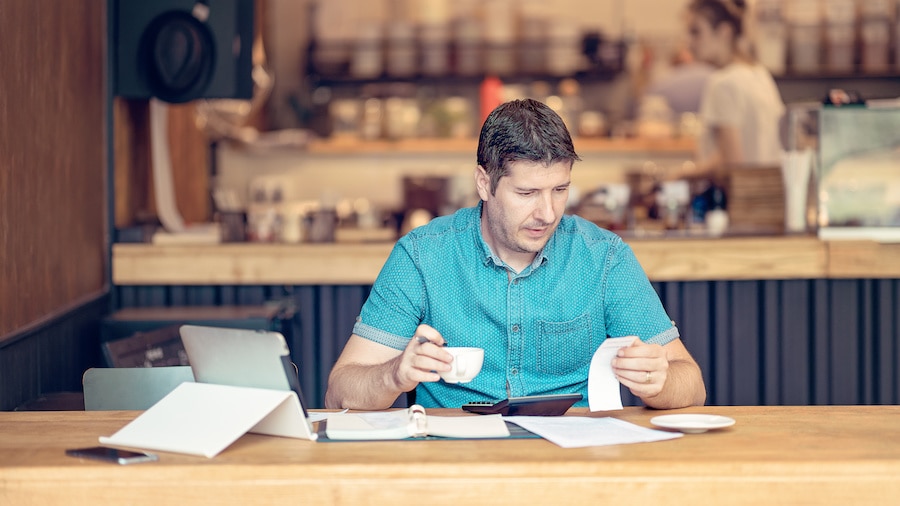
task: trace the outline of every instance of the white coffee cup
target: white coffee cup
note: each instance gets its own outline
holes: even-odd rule
[[[440,372],[440,375],[445,382],[450,383],[466,383],[472,380],[480,371],[483,364],[484,354],[484,350],[480,348],[470,347],[446,347],[445,350],[452,354],[454,358],[451,364],[451,370],[446,372]]]

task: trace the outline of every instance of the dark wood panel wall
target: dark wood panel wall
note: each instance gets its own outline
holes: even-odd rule
[[[0,157],[0,347],[6,336],[101,295],[106,287],[106,222],[107,210],[106,169],[105,2],[92,0],[34,0],[0,3]]]
[[[104,296],[58,315],[42,324],[30,327],[13,338],[8,339],[0,345],[0,411],[9,411],[30,403],[40,404],[40,400],[61,393],[81,392],[83,372],[88,368],[103,365],[100,343],[100,320],[108,311],[108,298]],[[70,396],[63,396],[66,405],[71,406],[75,398]]]
[[[900,280],[802,280],[671,282],[654,284],[670,316],[677,322],[686,345],[701,365],[708,388],[708,404],[720,405],[896,404],[900,402],[900,378],[896,366],[900,361]],[[150,286],[146,287],[122,286],[115,288],[120,307],[229,304],[257,304],[284,297],[293,298],[297,308],[290,345],[295,363],[300,366],[304,395],[312,407],[323,407],[327,375],[350,334],[356,316],[369,292],[370,286]],[[635,405],[634,399],[625,394],[624,401]]]
[[[771,405],[844,404],[894,404],[900,402],[900,379],[895,369],[900,360],[900,280],[890,279],[878,280],[847,280],[722,281],[718,282],[656,283],[656,287],[669,313],[678,323],[686,344],[698,360],[706,375],[710,404]]]

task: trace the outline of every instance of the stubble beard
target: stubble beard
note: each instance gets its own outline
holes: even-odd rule
[[[496,237],[502,238],[504,247],[516,253],[525,253],[536,254],[544,248],[555,229],[555,224],[548,225],[545,235],[539,239],[531,240],[519,236],[518,233],[529,227],[521,226],[514,228],[509,228],[505,226],[506,222],[501,215],[498,220],[492,221],[492,231]]]

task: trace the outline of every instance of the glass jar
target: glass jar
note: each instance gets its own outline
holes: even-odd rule
[[[417,71],[416,58],[417,58],[415,32],[413,24],[407,21],[395,20],[388,25],[387,40],[386,69],[388,76],[406,78],[414,75]]]
[[[511,0],[484,0],[482,4],[483,18],[489,27],[484,33],[484,63],[485,71],[490,74],[504,76],[508,75],[515,71],[514,47],[515,35],[514,16]]]
[[[780,0],[759,0],[757,7],[757,26],[755,44],[758,61],[774,75],[780,75],[785,73],[786,67],[787,43],[787,28]]]
[[[353,46],[354,47],[350,66],[350,72],[352,76],[359,78],[374,78],[380,76],[383,71],[383,54],[381,46],[382,36],[381,24],[374,22],[365,22],[360,25],[357,36]]]
[[[455,29],[454,34],[456,49],[455,72],[461,76],[472,76],[479,75],[483,70],[481,44],[482,46],[482,29],[480,20],[473,16],[464,16],[456,20],[454,24]]]
[[[430,25],[424,25],[420,28],[421,62],[421,71],[423,75],[430,76],[441,76],[446,75],[449,71],[449,62],[450,58],[449,49],[449,31],[446,24],[432,24]]]
[[[821,41],[822,37],[822,16],[818,0],[792,0],[788,5],[788,14],[790,22],[790,42],[789,46],[791,65],[791,70],[796,73],[805,74],[812,74],[820,72]]]
[[[888,18],[882,18],[868,17],[862,19],[860,23],[861,55],[862,70],[867,73],[883,73],[888,71],[889,63],[890,33],[890,23]]]

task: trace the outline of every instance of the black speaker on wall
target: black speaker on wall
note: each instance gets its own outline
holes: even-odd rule
[[[252,67],[252,51],[254,20],[254,0],[109,0],[112,7],[112,42],[115,94],[126,98],[145,99],[153,97],[172,103],[179,103],[208,98],[251,99],[253,94]]]

